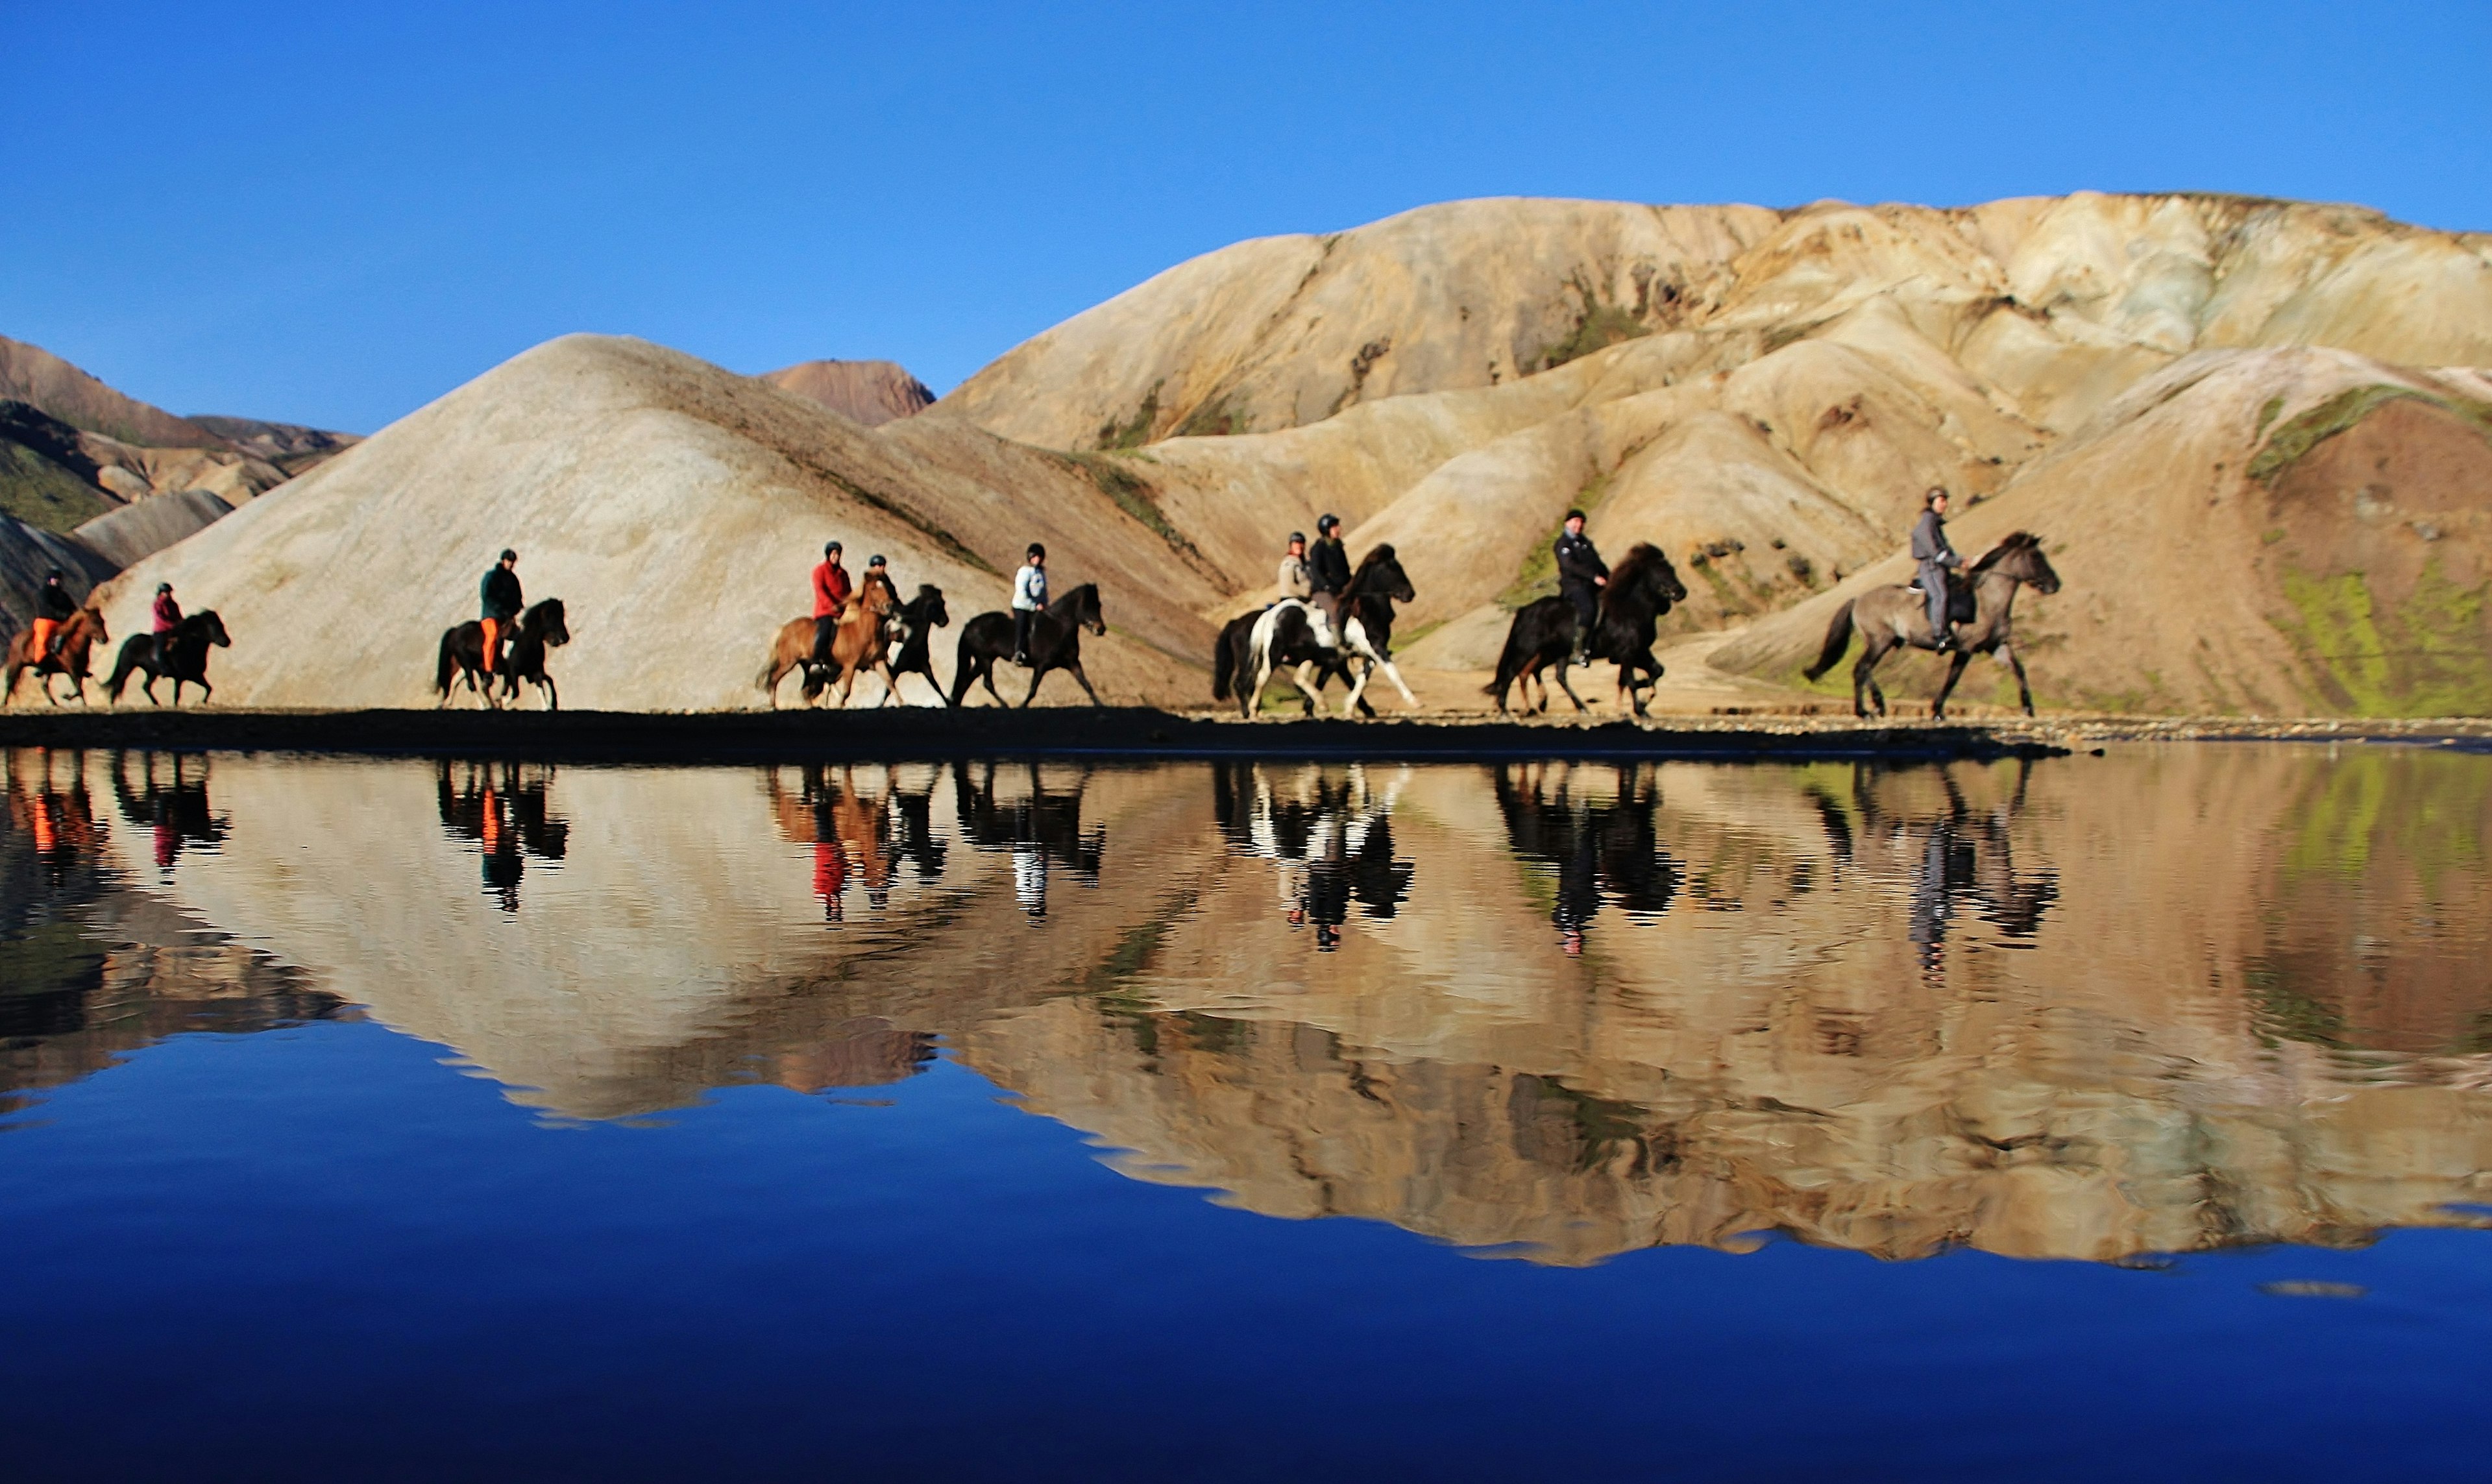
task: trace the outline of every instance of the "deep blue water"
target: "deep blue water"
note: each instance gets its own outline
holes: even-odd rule
[[[1461,1246],[1364,1216],[1286,1220],[1115,1172],[1090,1138],[966,1064],[967,1022],[931,1064],[873,1086],[807,1092],[728,1078],[684,1105],[591,1118],[522,1103],[465,1049],[388,1026],[385,1005],[345,1017],[151,1037],[82,1076],[47,1080],[0,1121],[0,1449],[14,1477],[1515,1478],[2475,1478],[2486,1473],[2483,1392],[2492,1372],[2492,1234],[2464,1227],[2362,1230],[2316,1246],[2247,1238],[2110,1261],[2003,1257],[1945,1244],[1929,1256],[1883,1257],[1765,1232],[1755,1251],[1640,1246],[1582,1266]],[[1681,842],[1681,894],[1657,915],[1594,917],[1595,947],[1687,913],[1710,869]],[[193,862],[105,864],[106,891],[167,891]],[[599,846],[576,826],[569,851],[527,876],[516,920]],[[1408,908],[1462,868],[1419,850]],[[1142,828],[1109,811],[1100,903],[1115,890],[1112,852]],[[2086,888],[2083,851],[2071,844],[2053,866],[2060,902]],[[1063,906],[1005,945],[1009,964],[1072,922]],[[245,865],[240,828],[200,849]],[[887,953],[917,952],[933,928],[893,933]],[[2377,1082],[2380,1060],[2356,1058],[2349,1085]],[[212,928],[252,941],[261,925],[228,919]],[[2446,1135],[2448,1112],[2401,1146]]]

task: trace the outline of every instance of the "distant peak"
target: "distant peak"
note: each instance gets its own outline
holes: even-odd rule
[[[879,360],[814,360],[763,374],[758,378],[815,401],[865,426],[874,426],[913,415],[935,401],[931,390],[897,363]]]

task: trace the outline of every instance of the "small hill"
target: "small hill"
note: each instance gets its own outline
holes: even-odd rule
[[[203,427],[129,397],[66,361],[35,345],[0,337],[0,399],[25,402],[74,427],[130,444],[151,447],[224,448],[226,440]]]
[[[871,427],[913,415],[934,401],[933,392],[899,365],[886,361],[815,360],[764,374],[761,379],[813,401],[858,423]]]
[[[808,575],[826,538],[843,539],[854,569],[872,552],[887,553],[905,596],[928,580],[945,589],[956,625],[937,638],[937,668],[947,674],[960,623],[1007,600],[1007,574],[1032,538],[1048,543],[1058,588],[1101,580],[1111,636],[1084,644],[1094,683],[1124,700],[1175,698],[1202,688],[1191,657],[1208,652],[1212,630],[1197,615],[1223,592],[1142,518],[1148,514],[1081,460],[1016,445],[966,425],[905,421],[871,430],[796,395],[640,341],[572,335],[522,354],[137,567],[104,589],[114,631],[141,621],[154,583],[170,579],[192,607],[219,609],[236,642],[217,659],[218,700],[258,705],[370,706],[429,704],[439,634],[475,615],[477,580],[504,546],[516,547],[530,598],[563,597],[576,641],[554,663],[568,706],[660,710],[760,705],[753,681],[776,626],[808,611]],[[1041,698],[1079,699],[1079,690],[1059,676]]]
[[[213,432],[243,453],[280,468],[289,476],[303,472],[361,441],[359,435],[291,424],[223,416],[195,415],[188,420]]]

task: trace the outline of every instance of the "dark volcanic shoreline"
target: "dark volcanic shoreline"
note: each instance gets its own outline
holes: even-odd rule
[[[1970,725],[1839,726],[1767,718],[1673,720],[1659,725],[1302,721],[1236,723],[1139,708],[910,709],[849,712],[659,713],[387,710],[341,712],[209,710],[0,712],[0,747],[327,753],[383,756],[503,756],[558,760],[670,763],[824,759],[875,760],[968,757],[1219,757],[1464,760],[1522,757],[1740,760],[1885,759],[1901,761],[2054,756],[2067,749],[2032,728]]]

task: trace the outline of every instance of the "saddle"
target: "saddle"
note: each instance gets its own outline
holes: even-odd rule
[[[1976,617],[1976,599],[1973,584],[1958,571],[1948,570],[1943,574],[1947,589],[1947,616],[1951,624],[1970,623]],[[1920,579],[1916,576],[1906,584],[1914,592],[1925,592],[1926,588]]]

